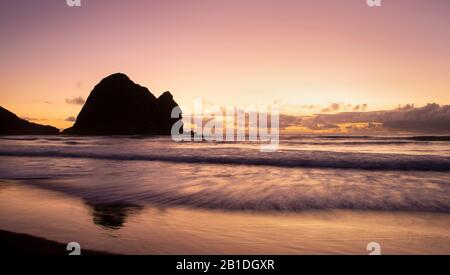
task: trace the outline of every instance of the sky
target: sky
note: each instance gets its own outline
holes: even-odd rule
[[[450,104],[450,0],[382,0],[382,6],[370,8],[363,0],[81,0],[82,7],[68,7],[65,0],[7,0],[1,2],[0,18],[0,105],[21,116],[35,122],[65,128],[71,126],[91,90],[103,78],[115,72],[125,73],[135,82],[147,87],[157,96],[169,89],[180,105],[192,106],[196,96],[219,106],[236,105],[244,106],[279,104],[284,113],[302,115],[355,110],[364,111],[389,110],[408,103],[424,107],[427,103]]]

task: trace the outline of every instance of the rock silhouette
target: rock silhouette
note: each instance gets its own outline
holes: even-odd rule
[[[31,123],[18,117],[18,116],[0,106],[0,135],[58,135],[60,131],[56,128],[51,126],[47,126]]]
[[[167,91],[158,98],[157,98],[146,88],[135,83],[124,74],[120,73],[116,73],[105,78],[95,86],[78,116],[74,126],[63,131],[63,134],[76,135],[170,135],[172,126],[179,118],[172,119],[171,116],[172,109],[179,105],[173,100],[173,96]]]

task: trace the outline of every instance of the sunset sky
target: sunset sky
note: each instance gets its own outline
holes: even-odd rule
[[[157,96],[167,90],[172,91],[178,104],[191,106],[195,97],[201,97],[209,102],[220,105],[265,105],[278,103],[286,113],[305,114],[319,113],[335,103],[351,106],[367,104],[367,111],[390,109],[411,103],[421,106],[429,103],[450,104],[450,0],[382,0],[382,7],[369,8],[364,0],[107,0],[83,0],[80,8],[69,8],[64,0],[17,0],[2,2],[0,10],[0,105],[35,122],[65,128],[72,124],[67,118],[76,116],[81,108],[79,97],[86,99],[95,84],[108,75],[117,72],[124,72],[135,82],[147,87]]]

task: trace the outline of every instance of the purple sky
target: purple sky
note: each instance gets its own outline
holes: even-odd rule
[[[221,105],[271,104],[276,101],[294,113],[316,112],[335,102],[347,104],[368,104],[368,110],[393,108],[401,104],[412,103],[423,105],[429,102],[450,104],[450,0],[383,0],[380,8],[369,8],[364,0],[225,0],[107,0],[82,0],[81,8],[69,8],[64,0],[16,1],[2,1],[0,13],[0,104],[22,116],[47,120],[54,125],[65,128],[71,123],[63,119],[76,115],[82,106],[66,103],[66,99],[81,97],[86,98],[94,85],[107,75],[119,71],[127,74],[135,81],[147,87],[158,96],[165,90],[171,90],[180,104],[191,105],[194,97],[201,97],[210,102]],[[298,106],[313,105],[318,109],[303,110]]]

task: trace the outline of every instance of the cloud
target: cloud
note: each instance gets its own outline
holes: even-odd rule
[[[341,108],[341,103],[331,103],[329,106],[321,110],[323,113],[336,112],[340,110]]]
[[[334,124],[326,124],[324,125],[320,125],[319,128],[321,129],[325,129],[323,130],[328,129],[336,129],[340,128],[338,125]]]
[[[314,109],[315,107],[315,106],[311,104],[309,105],[303,105],[299,106],[300,108],[305,109]]]
[[[328,121],[321,116],[317,115],[315,116],[303,118],[302,123],[300,126],[316,131],[317,130],[326,130],[337,129],[340,127],[336,124]]]
[[[311,130],[338,129],[335,127],[341,125],[348,130],[354,130],[363,128],[366,130],[381,130],[385,131],[390,130],[403,131],[436,133],[441,132],[450,132],[450,105],[441,105],[433,103],[422,107],[416,107],[412,104],[399,107],[393,110],[364,112],[367,107],[367,104],[353,105],[352,110],[360,110],[349,112],[341,112],[334,114],[319,114],[307,117],[287,117],[289,116],[280,117],[280,121],[289,126],[305,127]],[[358,124],[356,125],[348,125],[350,124]]]
[[[367,111],[365,110],[369,107],[368,106],[367,104],[357,104],[355,105],[351,104],[337,103],[331,103],[330,105],[325,108],[324,108],[320,111],[323,113],[333,113],[341,111],[341,112],[346,111]]]
[[[408,104],[404,106],[399,105],[399,107],[395,110],[400,111],[409,111],[414,109],[415,108],[414,104]]]
[[[352,108],[353,111],[365,111],[367,109],[368,105],[366,104],[357,104],[359,105],[354,105]]]
[[[285,129],[289,127],[301,125],[303,120],[303,117],[299,116],[289,115],[284,114],[280,114],[279,117],[279,123],[280,129]]]
[[[383,116],[382,121],[385,127],[397,129],[428,131],[450,131],[450,105],[439,106],[441,105],[435,103],[419,108],[415,108],[412,106],[406,106],[387,113]]]
[[[37,118],[24,116],[23,117],[19,117],[22,119],[28,121],[47,121],[47,119],[39,118]]]
[[[67,104],[76,105],[81,105],[85,104],[86,101],[81,96],[70,98],[68,98],[64,99]]]
[[[71,116],[67,118],[66,117],[65,121],[74,122],[76,121],[76,118],[72,116]]]

